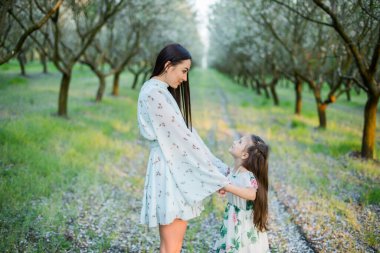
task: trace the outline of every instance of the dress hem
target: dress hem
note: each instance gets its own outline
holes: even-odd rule
[[[192,210],[188,210],[188,212],[182,212],[182,214],[178,214],[178,212],[172,212],[169,216],[166,212],[166,217],[160,217],[158,220],[157,218],[152,220],[147,219],[145,214],[141,214],[140,223],[142,225],[146,225],[151,228],[152,227],[156,227],[159,225],[168,225],[172,223],[175,219],[179,219],[187,221],[194,218],[199,217],[204,209],[203,205],[199,205],[201,206],[193,207]]]

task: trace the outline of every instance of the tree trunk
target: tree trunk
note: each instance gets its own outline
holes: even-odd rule
[[[275,87],[275,85],[271,85],[270,88],[271,93],[273,98],[274,104],[276,106],[280,105],[279,104],[279,100]]]
[[[318,115],[319,121],[319,128],[326,129],[327,125],[327,119],[326,114],[327,104],[322,102],[321,95],[321,85],[316,83],[312,80],[305,79],[308,83],[309,89],[312,91],[316,102]]]
[[[45,54],[43,53],[40,54],[40,59],[43,66],[43,73],[46,74],[48,73],[47,60],[47,58]]]
[[[296,97],[295,110],[295,114],[300,115],[301,115],[302,105],[302,81],[298,78],[296,78],[295,89]]]
[[[65,117],[67,117],[67,112],[68,96],[69,88],[71,79],[72,69],[68,69],[70,70],[66,73],[62,73],[59,95],[58,104],[58,116]]]
[[[351,102],[349,101],[351,101],[351,97],[350,90],[348,90],[345,92],[346,94],[347,101]]]
[[[256,82],[256,91],[258,95],[261,95],[261,89],[260,85],[258,81],[254,81]]]
[[[376,135],[376,119],[377,107],[379,99],[379,95],[369,94],[368,93],[368,98],[365,106],[364,117],[364,122],[362,142],[361,152],[361,156],[364,158],[371,159],[375,159],[374,154]]]
[[[264,86],[263,88],[265,92],[266,98],[269,99],[270,99],[270,96],[268,91],[267,86]]]
[[[150,73],[150,71],[145,71],[143,77],[141,81],[141,86],[147,79],[147,78]]]
[[[96,102],[101,102],[104,94],[106,84],[105,77],[103,74],[98,73],[97,76],[99,80],[99,85],[96,96]]]
[[[114,75],[113,83],[112,94],[114,96],[118,96],[119,94],[119,84],[120,76],[121,72],[116,72]]]
[[[25,56],[24,58],[23,54],[19,53],[21,54],[18,54],[17,59],[19,63],[20,67],[21,75],[26,76],[25,63]]]
[[[327,125],[326,111],[327,105],[322,103],[323,104],[319,103],[318,102],[317,106],[319,121],[319,128],[326,129]]]
[[[134,73],[134,78],[133,82],[132,89],[135,89],[137,85],[140,74],[140,72],[139,72],[135,74]]]
[[[351,94],[350,93],[352,88],[348,88],[350,87],[350,84],[349,83],[345,83],[346,89],[346,93],[345,91],[346,95],[347,101],[351,101]]]

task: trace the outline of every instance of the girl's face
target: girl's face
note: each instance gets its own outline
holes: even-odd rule
[[[191,65],[191,61],[192,60],[188,59],[180,62],[180,63],[173,66],[168,66],[165,78],[170,87],[176,89],[182,82],[187,81],[187,75],[189,70],[190,70]]]
[[[252,145],[253,145],[251,138],[249,135],[245,135],[238,140],[235,140],[232,145],[229,149],[230,154],[235,158],[238,158],[245,159],[248,157],[247,148]]]

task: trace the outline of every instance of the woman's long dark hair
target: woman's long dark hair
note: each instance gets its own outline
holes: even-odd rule
[[[263,231],[267,230],[268,210],[268,163],[269,147],[260,137],[255,135],[251,135],[251,137],[253,144],[252,146],[248,147],[247,151],[249,155],[247,159],[244,160],[242,166],[244,167],[253,173],[258,183],[258,188],[256,194],[256,198],[254,202],[254,211],[253,209],[254,224],[259,231]]]
[[[165,70],[165,64],[169,61],[172,66],[174,66],[178,64],[184,60],[192,59],[190,53],[183,47],[179,44],[169,44],[162,49],[158,55],[156,61],[151,77],[158,76],[162,74]],[[187,73],[187,81],[185,81],[176,89],[168,87],[169,92],[170,92],[176,101],[180,109],[187,127],[191,130],[192,126],[191,109],[190,94],[189,81],[189,77]]]

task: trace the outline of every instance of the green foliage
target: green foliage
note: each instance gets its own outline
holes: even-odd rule
[[[241,104],[242,107],[247,107],[251,105],[248,101],[242,101]]]
[[[361,199],[363,203],[368,204],[380,205],[380,187],[378,186],[374,186],[376,187],[371,187],[367,189],[367,191],[362,192],[362,194]]]
[[[293,119],[291,122],[290,127],[293,128],[304,128],[308,126],[303,122],[297,119]]]
[[[15,85],[20,84],[26,84],[27,82],[26,78],[20,77],[15,77],[9,80],[9,84],[13,85],[17,84]]]

